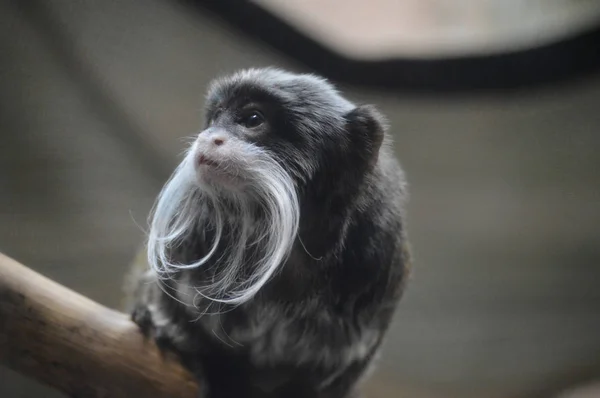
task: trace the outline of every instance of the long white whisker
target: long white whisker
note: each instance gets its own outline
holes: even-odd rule
[[[264,286],[287,259],[297,236],[299,220],[299,205],[294,180],[269,153],[256,148],[245,160],[240,157],[235,165],[224,164],[222,168],[247,181],[245,192],[229,194],[225,202],[221,191],[202,188],[196,179],[190,150],[162,190],[153,209],[148,238],[148,262],[159,278],[168,279],[179,272],[188,272],[211,263],[212,283],[197,287],[198,295],[211,301],[226,304],[239,305],[249,300]],[[210,243],[209,252],[193,261],[184,254],[190,244],[200,247]],[[214,240],[210,242],[189,242],[194,239],[203,239],[208,228],[215,228]]]

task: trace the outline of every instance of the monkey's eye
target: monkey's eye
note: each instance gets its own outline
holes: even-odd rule
[[[259,126],[263,124],[265,120],[263,115],[260,112],[256,111],[252,111],[244,117],[241,119],[240,124],[247,128],[254,128]]]

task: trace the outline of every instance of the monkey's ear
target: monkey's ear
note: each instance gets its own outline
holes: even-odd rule
[[[364,150],[363,154],[366,156],[369,166],[374,165],[377,161],[380,147],[383,141],[384,135],[387,128],[387,120],[373,105],[360,105],[355,108],[346,115],[347,125],[347,130],[352,140],[359,148]]]

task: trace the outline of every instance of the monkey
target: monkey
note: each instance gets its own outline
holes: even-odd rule
[[[328,79],[312,73],[296,73],[273,67],[243,69],[214,79],[207,89],[203,130],[192,137],[182,160],[161,190],[150,213],[145,256],[148,269],[131,277],[134,289],[130,310],[132,320],[163,349],[174,351],[197,376],[205,398],[346,398],[360,396],[360,387],[371,371],[406,285],[411,270],[411,254],[406,227],[407,183],[403,169],[393,153],[387,118],[373,105],[352,103]]]

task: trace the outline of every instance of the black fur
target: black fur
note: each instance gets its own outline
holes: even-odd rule
[[[156,284],[141,283],[133,318],[143,329],[179,351],[184,361],[197,372],[205,389],[204,396],[215,398],[237,397],[252,398],[345,398],[356,393],[357,384],[379,348],[403,290],[410,261],[404,223],[406,192],[403,172],[393,156],[383,117],[371,106],[356,106],[339,95],[327,81],[310,75],[297,75],[274,69],[252,69],[216,81],[210,88],[207,103],[207,128],[216,124],[229,132],[270,151],[294,177],[300,198],[300,218],[299,236],[288,260],[279,271],[250,301],[235,307],[205,303],[211,312],[201,316],[163,293]],[[212,237],[210,229],[192,234],[171,255],[190,262],[205,254]],[[163,289],[173,294],[184,284],[200,285],[218,269],[218,262],[203,268],[178,273],[172,281],[164,281]],[[249,135],[235,123],[248,103],[256,104],[265,113],[266,125],[258,134]],[[149,309],[160,309],[161,323]],[[249,268],[253,254],[249,251]]]

